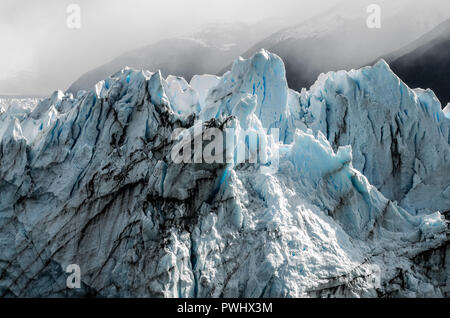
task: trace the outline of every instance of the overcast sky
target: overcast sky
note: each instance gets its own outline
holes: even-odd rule
[[[295,23],[330,9],[343,0],[154,0],[0,0],[0,94],[17,93],[5,91],[5,82],[22,81],[27,84],[27,79],[35,83],[37,75],[42,86],[42,91],[47,91],[49,85],[54,89],[66,89],[68,85],[85,72],[110,60],[125,52],[154,42],[161,39],[186,34],[193,31],[203,24],[218,21],[242,21],[252,23],[269,18],[286,19]],[[76,30],[69,29],[66,24],[67,16],[66,9],[70,3],[78,3],[81,8],[81,28]],[[435,1],[450,3],[448,0],[422,0],[427,3]]]

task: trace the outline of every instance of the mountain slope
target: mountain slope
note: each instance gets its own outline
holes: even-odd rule
[[[290,87],[297,90],[310,87],[321,73],[345,69],[352,69],[367,65],[376,59],[404,46],[417,39],[417,37],[429,31],[447,16],[445,12],[439,12],[439,8],[429,6],[425,9],[419,6],[410,6],[406,4],[399,10],[382,10],[382,29],[369,29],[366,25],[366,11],[367,3],[359,1],[332,10],[325,14],[280,31],[259,42],[242,55],[245,57],[249,57],[263,48],[275,53],[281,57],[285,63],[288,82]]]
[[[127,68],[100,82],[90,92],[79,92],[76,97],[57,92],[18,118],[7,110],[0,115],[0,200],[0,292],[2,296],[199,297],[387,297],[448,296],[450,268],[448,262],[448,225],[435,207],[446,205],[450,199],[446,181],[438,180],[426,193],[440,193],[431,203],[428,198],[399,204],[394,200],[405,197],[410,177],[410,160],[419,160],[414,185],[429,184],[434,172],[449,171],[449,122],[432,92],[410,89],[396,77],[384,62],[356,71],[331,73],[322,76],[310,90],[299,93],[288,89],[283,62],[277,55],[262,51],[247,60],[238,59],[223,77],[197,76],[189,84],[180,77],[163,78],[159,72],[138,71]],[[198,147],[208,150],[211,130],[216,134],[231,132],[223,148],[215,148],[214,152],[232,160],[194,163]],[[67,290],[65,269],[68,264],[79,264],[83,286],[77,290]],[[390,159],[398,181],[393,192],[391,173],[380,173],[380,187],[385,195],[369,182],[384,162]],[[384,133],[379,142],[369,139],[370,122]],[[182,161],[174,160],[173,153],[179,155],[180,145],[188,145]],[[239,162],[239,152],[242,148],[249,155]],[[373,158],[366,165],[362,160],[363,155]],[[367,177],[356,169],[362,166]]]
[[[450,54],[450,19],[449,19],[410,45],[386,57],[386,59],[390,64],[394,72],[406,82],[409,86],[414,87],[429,88],[433,90],[444,105],[450,101],[450,61],[448,57]]]
[[[264,21],[264,23],[249,25],[245,23],[218,23],[205,25],[196,32],[185,37],[167,39],[124,54],[110,62],[88,72],[79,78],[68,88],[67,92],[75,93],[81,90],[87,90],[103,79],[127,66],[139,69],[160,69],[163,76],[174,75],[183,77],[188,80],[196,74],[217,74],[223,66],[232,62],[239,54],[261,38],[280,28],[283,23],[275,21]]]

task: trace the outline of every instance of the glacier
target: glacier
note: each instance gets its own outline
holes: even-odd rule
[[[450,292],[449,241],[448,215],[450,208],[450,143],[448,106],[443,110],[433,91],[409,88],[394,74],[383,60],[371,67],[322,74],[310,89],[297,92],[288,88],[283,61],[274,54],[264,50],[247,59],[239,58],[223,76],[195,75],[189,83],[181,77],[162,77],[161,73],[126,68],[98,83],[89,91],[79,91],[75,96],[58,91],[42,101],[1,101],[0,111],[0,297],[424,297],[448,297]],[[268,158],[277,161],[278,169],[269,169],[258,163],[173,163],[170,154],[177,141],[171,137],[176,129],[184,129],[205,147],[208,143],[195,137],[212,127],[222,130],[232,126],[238,133],[249,128],[262,135]],[[67,289],[65,269],[71,263],[81,267],[81,289]],[[279,142],[269,132],[274,128],[279,129]]]

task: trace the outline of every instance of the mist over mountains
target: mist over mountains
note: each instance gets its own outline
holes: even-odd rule
[[[67,91],[74,93],[81,89],[85,90],[93,86],[100,80],[127,66],[139,69],[160,70],[163,76],[173,75],[180,76],[190,80],[193,75],[200,74],[217,74],[223,66],[229,64],[243,51],[248,47],[249,43],[254,43],[273,31],[282,27],[284,23],[275,21],[264,21],[256,24],[238,23],[214,23],[202,26],[198,31],[186,36],[163,40],[136,50],[127,53],[85,74],[72,84]]]
[[[431,88],[441,101],[443,107],[450,102],[450,27],[450,18],[428,33],[412,43],[398,51],[384,57],[391,67],[394,72],[411,87]]]
[[[320,74],[343,69],[348,70],[367,65],[372,65],[376,59],[388,54],[410,43],[426,32],[433,34],[432,28],[436,25],[432,21],[440,21],[446,16],[436,9],[418,14],[419,7],[405,7],[407,8],[383,17],[381,29],[368,29],[365,23],[366,16],[360,15],[346,11],[332,10],[326,14],[276,33],[256,44],[242,55],[247,58],[262,48],[266,48],[283,58],[286,65],[287,78],[290,86],[295,89],[309,88]],[[442,47],[441,55],[445,56],[449,51]],[[402,78],[402,71],[398,75]],[[364,12],[362,9],[356,12]],[[434,63],[429,59],[429,63]]]
[[[160,69],[163,76],[172,75],[180,76],[189,80],[195,74],[214,74],[220,76],[231,67],[231,62],[240,55],[247,59],[261,49],[268,49],[281,57],[285,64],[288,83],[294,89],[299,90],[310,87],[321,73],[343,69],[348,70],[374,64],[378,59],[383,57],[391,64],[394,71],[412,87],[433,88],[444,105],[449,100],[446,85],[449,81],[446,69],[448,46],[444,43],[438,42],[438,38],[448,39],[448,22],[439,24],[447,15],[437,7],[430,7],[425,12],[418,6],[401,6],[396,10],[385,12],[380,29],[369,29],[366,25],[365,3],[354,2],[350,5],[334,7],[325,13],[307,20],[296,25],[283,28],[283,24],[268,20],[255,24],[211,24],[201,28],[190,36],[168,39],[130,52],[120,56],[112,61],[88,72],[73,83],[67,91],[75,94],[80,89],[86,90],[97,82],[126,66],[142,69]],[[266,36],[276,29],[282,29],[268,36]],[[417,49],[414,53],[412,48]]]

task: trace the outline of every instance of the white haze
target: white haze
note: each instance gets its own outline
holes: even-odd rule
[[[38,1],[14,0],[1,0],[0,8],[0,94],[48,94],[57,89],[64,90],[82,74],[91,69],[107,62],[125,52],[165,38],[187,35],[205,24],[221,21],[255,23],[263,21],[279,21],[286,25],[294,25],[311,17],[333,9],[347,7],[359,11],[365,8],[360,4],[368,1],[324,0],[215,0],[128,0],[42,0]],[[423,6],[424,12],[430,7],[440,7],[444,13],[450,12],[450,1],[444,0],[418,1],[412,0],[374,1],[370,2],[383,4],[383,10],[391,11],[400,10],[404,5]],[[78,3],[81,8],[81,30],[72,30],[66,27],[67,14],[66,9],[70,3]],[[268,33],[277,31],[268,29]]]

